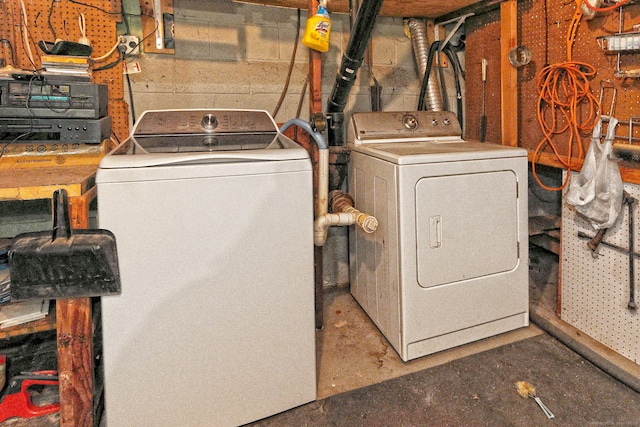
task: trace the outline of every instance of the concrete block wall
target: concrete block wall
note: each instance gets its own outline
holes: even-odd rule
[[[138,116],[145,110],[168,108],[257,108],[273,112],[284,86],[295,41],[297,22],[297,10],[216,0],[176,0],[174,7],[176,44],[175,55],[144,54],[139,60],[143,73],[131,75],[135,109]],[[379,17],[373,32],[373,72],[383,90],[383,109],[388,110],[416,109],[419,87],[410,40],[404,35],[402,18]],[[330,51],[323,54],[323,106],[330,93],[341,58],[349,38],[349,15],[331,14],[332,24]],[[276,121],[283,122],[295,116],[308,70],[308,49],[299,42],[288,93],[276,117]],[[370,81],[368,68],[362,67],[345,112],[370,110]],[[304,96],[301,118],[309,118],[308,96]],[[307,11],[301,10],[300,40],[304,33]]]
[[[145,54],[138,59],[143,72],[131,75],[134,104],[138,116],[145,110],[175,108],[249,108],[264,109],[273,113],[284,86],[295,41],[298,11],[294,9],[245,4],[219,0],[175,0],[174,11],[176,44],[175,55]],[[382,88],[382,105],[384,110],[414,110],[417,106],[419,83],[414,62],[411,42],[405,35],[401,18],[379,17],[373,31],[373,72]],[[324,249],[324,281],[326,287],[347,285],[349,280],[348,268],[347,230],[335,228],[330,230]],[[323,54],[323,109],[334,84],[336,73],[349,39],[349,15],[331,14],[332,24],[330,50]],[[296,116],[308,69],[308,49],[299,42],[288,92],[275,118],[280,124]],[[371,110],[370,89],[372,82],[368,69],[363,66],[350,97],[345,113]],[[305,120],[309,119],[308,94],[304,96],[300,117]],[[301,10],[299,41],[304,33],[307,11]]]

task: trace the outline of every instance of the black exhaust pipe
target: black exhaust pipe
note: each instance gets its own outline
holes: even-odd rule
[[[364,0],[360,6],[350,37],[349,43],[343,56],[341,65],[338,71],[333,89],[327,105],[328,139],[330,146],[339,146],[344,145],[344,111],[350,91],[356,79],[358,69],[362,64],[375,22],[382,6],[383,0]]]

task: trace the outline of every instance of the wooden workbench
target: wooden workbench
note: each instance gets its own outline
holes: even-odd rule
[[[58,369],[60,401],[60,426],[93,426],[93,401],[94,379],[92,314],[90,298],[57,299],[55,313],[38,325],[41,329],[43,324],[45,329],[55,321],[57,334]],[[19,200],[51,199],[54,190],[62,188],[68,190],[70,218],[72,228],[88,228],[89,204],[96,196],[95,177],[97,165],[76,166],[3,170],[0,176],[0,201]],[[38,330],[35,325],[27,324],[21,327],[10,328],[4,336],[0,333],[0,338],[31,333]]]

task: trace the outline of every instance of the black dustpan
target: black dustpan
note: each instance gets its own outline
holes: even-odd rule
[[[72,230],[70,226],[67,191],[61,188],[53,193],[53,232],[24,233],[15,237],[9,251],[10,287],[12,300],[22,300],[40,298],[69,298],[111,295],[120,293],[120,281],[115,238],[111,231],[90,229],[84,230]]]

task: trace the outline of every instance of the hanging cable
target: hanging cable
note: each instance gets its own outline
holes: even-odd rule
[[[456,92],[456,98],[457,116],[461,126],[463,122],[463,102],[460,78],[464,78],[464,73],[456,53],[449,43],[440,51],[440,41],[435,41],[430,46],[427,59],[426,69],[422,81],[417,110],[422,111],[426,110],[426,106],[425,97],[431,72],[433,65],[435,55],[444,52],[452,65],[454,76]],[[449,110],[447,97],[446,86],[441,68],[439,73],[444,109]]]
[[[301,21],[301,13],[300,9],[297,9],[297,20],[296,35],[294,43],[287,76],[285,82],[285,84],[280,97],[271,116],[275,118],[283,102],[287,92],[290,82],[291,77],[295,62],[299,37]]]
[[[423,77],[419,97],[418,106],[417,111],[425,111],[425,97],[431,72],[430,71],[433,65],[433,57],[438,47],[437,43],[434,42],[429,49],[426,66],[425,73]]]
[[[463,71],[457,55],[453,48],[449,44],[445,46],[444,51],[453,67],[455,85],[456,93],[456,109],[458,120],[461,126],[463,125],[463,101],[461,83],[461,78],[464,79],[464,73]]]
[[[580,133],[592,130],[598,122],[600,108],[598,99],[590,92],[589,78],[595,76],[596,72],[595,68],[589,64],[578,62],[565,62],[546,66],[538,73],[537,82],[538,101],[536,114],[539,124],[544,136],[536,148],[532,161],[532,172],[537,182],[542,188],[553,191],[561,190],[567,185],[570,175],[569,171],[561,187],[550,187],[543,184],[538,177],[536,170],[536,163],[544,149],[548,146],[553,152],[559,162],[569,170],[574,169],[582,162],[584,151]],[[569,135],[566,157],[562,155],[553,140],[556,135],[562,134],[568,131]],[[579,122],[579,108],[586,104],[588,111],[586,118]],[[573,155],[577,148],[577,156]]]
[[[121,41],[122,36],[119,36],[116,42],[108,52],[101,56],[96,58],[92,58],[90,59],[94,62],[100,62],[107,59],[109,57],[117,50],[120,45],[122,40]]]
[[[302,108],[306,92],[309,80],[308,74],[307,77],[306,77],[302,88],[300,97],[297,108],[295,118],[299,118],[301,113]]]
[[[447,87],[445,80],[444,72],[443,68],[439,63],[441,60],[441,54],[444,51],[440,49],[441,43],[442,42],[436,41],[438,48],[436,55],[437,55],[438,63],[437,69],[442,96],[443,109],[446,111],[451,111],[449,104],[448,94]],[[429,69],[428,72],[432,72]]]
[[[4,39],[0,39],[0,44],[6,44],[8,47],[11,59],[11,66],[15,66],[15,59],[13,47],[10,40],[6,39],[2,38]]]
[[[595,76],[596,72],[595,68],[589,64],[571,60],[573,43],[582,14],[578,3],[577,8],[569,25],[566,38],[567,48],[567,61],[562,63],[549,65],[542,68],[538,74],[536,83],[538,95],[538,100],[536,113],[537,119],[544,136],[535,149],[532,160],[532,174],[539,185],[546,190],[557,191],[564,189],[568,183],[571,175],[571,169],[575,169],[582,163],[584,155],[581,133],[591,131],[599,121],[600,113],[600,107],[599,100],[591,93],[589,79]],[[536,164],[545,148],[551,149],[556,158],[569,171],[560,187],[550,187],[542,183],[537,173]],[[553,140],[556,135],[562,134],[569,131],[566,155],[561,154]],[[579,107],[586,104],[588,112],[585,119],[579,122]]]
[[[36,68],[34,58],[31,49],[29,39],[29,34],[27,24],[27,18],[26,7],[23,0],[20,0],[20,4],[22,12],[22,26],[23,44],[28,57],[34,69]]]
[[[86,35],[86,18],[84,14],[80,13],[78,17],[78,20],[79,28],[81,36],[78,41],[78,43],[83,44],[88,46],[90,45],[90,41]]]
[[[128,87],[129,97],[130,103],[129,101],[132,118],[132,123],[135,124],[136,122],[136,116],[135,111],[133,94],[132,90],[133,90],[130,78],[129,73],[125,73],[125,75]]]
[[[54,7],[57,2],[57,0],[52,0],[49,10],[47,21],[48,26],[52,34],[54,40],[56,40],[57,36],[54,28],[51,21],[52,16],[54,9]]]

